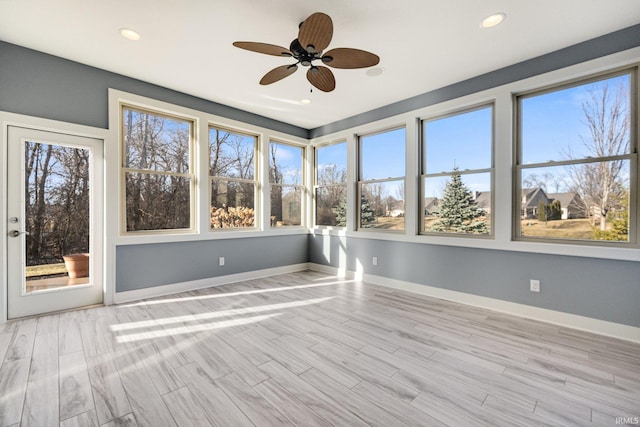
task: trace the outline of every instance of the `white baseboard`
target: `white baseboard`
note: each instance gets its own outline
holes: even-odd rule
[[[360,273],[314,263],[309,263],[309,269],[346,278],[358,280],[378,285],[442,299],[531,319],[570,328],[625,340],[640,343],[640,328],[568,313],[521,304],[430,286],[373,275]]]
[[[185,282],[158,286],[129,291],[119,292],[115,294],[114,303],[119,304],[144,299],[162,296],[199,289],[217,286],[248,280],[263,278],[276,275],[290,273],[309,269],[309,263],[301,263],[292,265],[252,271]]]

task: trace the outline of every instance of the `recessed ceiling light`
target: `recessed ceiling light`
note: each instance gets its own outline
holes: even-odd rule
[[[491,28],[496,26],[503,22],[506,17],[506,13],[496,13],[491,15],[490,15],[483,19],[481,22],[480,26],[483,28]]]
[[[312,101],[310,99],[304,98],[306,99],[301,99],[300,102],[302,104],[310,104]]]
[[[381,75],[383,73],[383,69],[379,67],[374,67],[376,68],[370,68],[366,71],[366,75],[370,77],[373,77]]]
[[[127,28],[121,28],[119,31],[122,37],[132,41],[137,41],[141,38],[139,33],[131,29]]]

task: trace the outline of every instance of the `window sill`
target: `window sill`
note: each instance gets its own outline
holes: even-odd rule
[[[516,241],[484,237],[413,235],[369,231],[364,233],[359,231],[335,230],[322,228],[315,228],[309,231],[314,235],[321,235],[338,236],[352,238],[391,241],[404,243],[438,245],[445,246],[505,251],[511,251],[538,254],[559,255],[640,262],[640,248],[634,247],[618,247],[539,242],[523,241]]]
[[[289,228],[283,228],[263,230],[250,229],[248,230],[217,230],[213,231],[207,230],[201,233],[177,234],[149,235],[119,236],[115,243],[118,246],[148,244],[170,243],[177,242],[191,242],[211,240],[240,239],[246,238],[269,237],[288,235],[308,234],[309,230],[304,227],[293,227]]]

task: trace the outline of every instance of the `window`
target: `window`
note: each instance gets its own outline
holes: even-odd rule
[[[493,168],[493,106],[485,106],[480,108],[435,119],[423,121],[422,128],[423,143],[422,152],[421,199],[422,231],[426,233],[451,233],[469,235],[491,235],[492,225],[491,217],[493,202],[492,192]]]
[[[253,228],[256,222],[255,199],[257,192],[257,185],[254,160],[257,147],[257,137],[210,126],[209,131],[209,169],[210,191],[210,229]]]
[[[124,186],[124,222],[123,229],[127,232],[171,230],[192,230],[194,223],[193,199],[195,182],[193,172],[193,122],[185,119],[130,107],[122,106],[122,139],[123,143],[122,158],[122,170]]]
[[[346,218],[347,188],[346,182],[347,172],[347,144],[345,142],[335,144],[316,148],[316,175],[315,198],[315,224],[321,226],[331,226],[346,227]]]
[[[271,207],[270,220],[272,227],[296,226],[302,225],[302,212],[303,176],[303,148],[283,143],[271,141],[269,148],[269,171]]]
[[[634,226],[635,208],[630,201],[638,191],[633,177],[637,177],[636,162],[637,147],[632,139],[631,125],[632,97],[634,93],[635,72],[626,72],[549,90],[524,95],[517,98],[519,123],[516,196],[517,204],[516,238],[587,241],[609,241],[630,242],[635,234]]]
[[[406,139],[406,131],[404,127],[384,132],[361,136],[359,140],[359,177],[358,181],[359,199],[359,208],[358,229],[405,230],[404,216],[405,212],[404,195]]]

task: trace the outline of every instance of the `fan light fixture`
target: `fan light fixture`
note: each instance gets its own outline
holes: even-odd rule
[[[331,19],[327,14],[317,12],[311,15],[299,25],[298,37],[291,42],[289,49],[277,45],[255,42],[237,41],[232,44],[236,47],[259,53],[282,57],[288,57],[298,61],[293,64],[276,67],[264,75],[260,81],[260,85],[268,85],[279,81],[292,74],[298,69],[298,65],[308,68],[306,75],[308,81],[319,90],[329,93],[335,89],[335,78],[330,69],[325,66],[341,69],[351,69],[372,67],[378,64],[380,59],[377,55],[363,50],[348,48],[336,48],[323,53],[330,43],[333,35],[333,24]],[[319,60],[321,64],[313,64]]]
[[[506,17],[506,13],[497,13],[490,15],[485,18],[481,21],[481,27],[484,28],[490,28],[494,27],[498,25],[504,21]]]
[[[121,28],[119,31],[122,37],[132,41],[136,41],[140,40],[141,37],[139,33],[134,30],[127,28]]]

